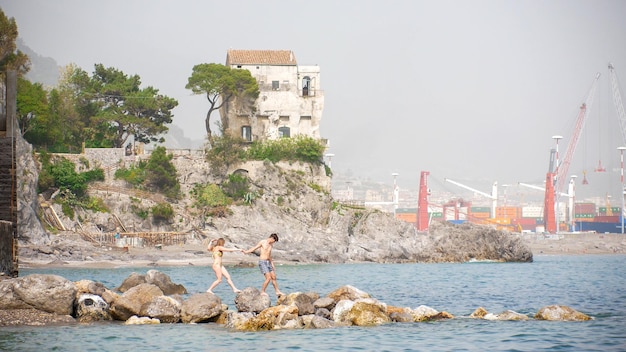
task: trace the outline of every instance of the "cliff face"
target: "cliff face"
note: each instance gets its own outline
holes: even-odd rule
[[[390,262],[454,262],[474,260],[532,261],[532,254],[516,235],[475,226],[458,226],[446,224],[433,224],[429,234],[417,233],[413,225],[394,219],[393,215],[375,210],[336,203],[330,196],[330,178],[325,175],[324,167],[298,163],[249,162],[237,167],[238,172],[246,172],[256,196],[250,205],[232,205],[228,216],[204,218],[193,206],[189,192],[196,183],[215,182],[202,155],[184,155],[173,158],[185,197],[172,205],[177,216],[169,223],[154,223],[151,216],[143,217],[137,215],[165,199],[161,195],[132,190],[120,181],[112,180],[112,166],[106,166],[107,181],[90,188],[90,195],[102,198],[111,212],[105,213],[77,210],[74,220],[64,216],[59,205],[52,205],[66,229],[93,235],[104,232],[114,233],[122,226],[128,232],[145,232],[168,231],[183,232],[198,240],[221,237],[241,247],[251,247],[272,233],[278,233],[280,240],[275,248],[276,256],[289,261],[341,263],[355,261]],[[21,200],[24,221],[21,225],[22,241],[26,244],[44,244],[49,242],[48,236],[34,217],[37,209],[36,182],[24,182]],[[34,162],[25,160],[21,167],[34,171]],[[28,171],[29,179],[36,178],[36,172]]]

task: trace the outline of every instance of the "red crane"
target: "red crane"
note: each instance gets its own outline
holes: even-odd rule
[[[572,136],[570,140],[564,157],[562,161],[559,161],[558,150],[556,154],[556,161],[554,164],[553,155],[551,155],[550,166],[546,180],[546,190],[544,204],[544,219],[546,231],[550,233],[557,233],[556,212],[555,206],[558,202],[557,195],[560,195],[564,185],[574,153],[578,143],[579,137],[583,129],[586,118],[591,107],[595,96],[595,92],[600,75],[600,73],[597,73],[585,102],[581,105]],[[552,168],[555,164],[555,169]]]
[[[427,171],[422,171],[420,178],[420,183],[418,199],[417,220],[416,225],[417,231],[424,232],[428,231],[429,218],[428,215],[428,198],[429,192],[427,184],[427,177],[430,173]]]

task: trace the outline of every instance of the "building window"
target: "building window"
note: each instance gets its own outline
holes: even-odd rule
[[[283,137],[288,138],[290,137],[290,128],[285,126],[281,127],[279,127],[278,131],[281,138]]]
[[[241,65],[237,65],[237,68],[242,68],[242,66]]]
[[[279,90],[280,86],[279,81],[272,81],[272,89],[275,90]]]
[[[242,134],[242,138],[246,141],[251,142],[252,140],[251,130],[251,126],[242,126],[241,129]]]
[[[310,88],[311,80],[309,76],[305,76],[302,81],[302,96],[308,96]]]

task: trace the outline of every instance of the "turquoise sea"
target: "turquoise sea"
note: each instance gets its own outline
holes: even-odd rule
[[[425,323],[394,323],[377,327],[346,327],[316,330],[288,330],[257,332],[234,332],[216,324],[173,324],[126,326],[120,323],[102,323],[66,326],[0,328],[0,351],[340,351],[626,351],[626,255],[549,256],[535,256],[533,263],[396,264],[356,264],[284,265],[277,268],[280,289],[284,292],[318,292],[321,296],[345,284],[353,285],[389,305],[415,307],[423,305],[454,314],[456,319]],[[542,307],[554,304],[566,305],[594,317],[590,322],[508,321],[486,321],[466,318],[480,306],[495,314],[508,309],[532,316]],[[144,273],[150,268],[121,268],[112,269],[21,269],[21,277],[33,273],[54,273],[72,280],[89,279],[102,282],[109,288],[116,288],[131,272]],[[170,276],[173,282],[182,284],[192,293],[205,291],[214,278],[211,267],[188,266],[184,267],[154,267]],[[260,287],[263,278],[257,268],[228,268],[238,288],[250,286]],[[214,291],[234,310],[234,296],[225,282]],[[274,304],[275,298],[270,285],[268,292]]]

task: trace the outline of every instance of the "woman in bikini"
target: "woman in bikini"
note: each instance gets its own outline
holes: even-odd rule
[[[228,283],[231,287],[235,293],[241,292],[233,283],[229,274],[225,267],[223,266],[222,261],[223,252],[227,251],[228,252],[243,251],[235,248],[225,248],[224,246],[225,242],[224,238],[220,238],[211,240],[207,249],[212,252],[213,259],[213,263],[212,267],[214,271],[216,276],[216,280],[212,283],[210,287],[206,292],[213,293],[212,290],[218,285],[222,282],[222,276],[225,277]]]

